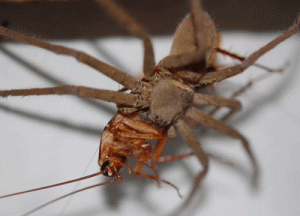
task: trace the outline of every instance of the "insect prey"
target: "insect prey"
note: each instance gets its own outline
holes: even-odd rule
[[[104,175],[110,177],[110,179],[90,187],[100,186],[123,180],[122,170],[126,169],[135,176],[153,181],[160,185],[167,185],[173,187],[179,192],[179,188],[173,184],[172,176],[162,177],[158,164],[164,162],[171,162],[195,155],[202,168],[195,177],[191,192],[185,195],[182,209],[188,207],[206,176],[209,170],[211,159],[220,159],[216,156],[208,154],[200,144],[198,138],[191,128],[191,122],[210,128],[219,133],[239,141],[251,162],[252,170],[251,174],[253,182],[256,182],[259,175],[259,165],[250,145],[246,138],[237,130],[224,122],[241,109],[241,103],[234,98],[225,98],[204,93],[209,88],[213,88],[214,84],[235,76],[242,73],[251,66],[263,67],[256,62],[260,57],[297,32],[300,24],[300,19],[285,32],[278,37],[251,54],[246,58],[241,57],[220,48],[221,37],[211,18],[202,8],[201,1],[197,0],[191,0],[191,11],[179,25],[174,35],[170,53],[156,64],[152,44],[147,30],[115,2],[110,0],[95,0],[95,3],[101,7],[130,33],[142,40],[144,53],[143,60],[143,78],[140,80],[84,52],[58,45],[53,44],[0,27],[0,35],[19,42],[33,45],[60,55],[70,56],[80,62],[98,71],[124,87],[119,91],[76,85],[59,84],[53,87],[14,89],[4,89],[0,91],[0,97],[8,99],[19,96],[56,95],[75,95],[81,98],[101,100],[116,104],[118,109],[115,115],[103,130],[100,142],[98,163],[101,171],[88,176]],[[173,145],[168,140],[174,131],[179,134],[184,143],[190,147],[192,153],[166,156],[162,156],[166,145]],[[226,67],[216,63],[217,52],[242,60],[241,62],[232,66]],[[213,106],[216,112],[220,107],[226,107],[230,111],[219,118],[214,117],[214,113],[199,109],[199,106]],[[128,159],[135,159],[135,164],[132,170],[128,163]],[[152,144],[149,140],[157,140],[156,145]],[[145,166],[149,168],[150,173],[144,171]],[[87,178],[82,176],[78,181]],[[40,206],[32,211],[40,210]],[[7,196],[25,193],[21,192]],[[76,181],[72,180],[65,183]],[[0,198],[8,197],[5,195]]]

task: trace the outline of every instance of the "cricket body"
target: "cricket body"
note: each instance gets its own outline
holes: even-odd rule
[[[45,187],[2,196],[1,198],[48,188],[81,180],[98,175],[106,175],[115,178],[106,182],[92,186],[85,189],[112,183],[123,179],[120,170],[128,165],[127,160],[130,156],[138,161],[130,174],[168,184],[177,189],[174,185],[160,178],[157,166],[158,162],[169,162],[185,156],[177,155],[166,157],[161,156],[170,136],[176,129],[202,165],[202,169],[195,179],[193,189],[183,205],[184,208],[188,206],[208,171],[209,165],[209,156],[203,150],[196,136],[192,131],[185,119],[188,118],[204,126],[215,130],[232,138],[240,140],[251,161],[253,169],[253,182],[258,178],[258,165],[256,160],[247,140],[236,130],[224,122],[241,108],[240,101],[205,94],[203,90],[216,83],[241,73],[249,67],[255,64],[256,60],[277,45],[297,32],[300,24],[300,19],[284,33],[246,58],[237,56],[219,48],[220,37],[210,17],[203,9],[199,0],[191,0],[191,13],[184,18],[175,33],[170,54],[155,65],[152,43],[146,30],[124,10],[112,0],[94,0],[97,4],[104,8],[108,13],[130,32],[142,40],[144,45],[144,65],[143,69],[144,77],[139,80],[83,52],[56,45],[50,44],[42,41],[4,28],[0,28],[0,35],[46,49],[55,53],[72,56],[82,63],[90,66],[124,86],[123,91],[114,91],[77,86],[62,85],[57,87],[7,90],[0,91],[0,97],[39,95],[74,95],[84,98],[90,98],[108,101],[117,104],[118,112],[105,128],[100,141],[99,163],[101,171],[90,176]],[[241,63],[230,67],[220,68],[215,62],[217,52],[222,53],[241,60]],[[214,112],[207,113],[195,107],[197,105],[203,106],[226,107],[231,110],[219,119],[214,118]],[[151,167],[154,174],[144,173],[140,170],[145,166]],[[147,140],[158,140],[154,148]],[[39,207],[28,214],[40,209]]]

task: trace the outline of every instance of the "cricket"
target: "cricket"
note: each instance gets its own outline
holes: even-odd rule
[[[300,22],[300,18],[287,30],[245,57],[222,48],[222,35],[217,29],[212,19],[202,6],[201,0],[190,0],[190,13],[185,16],[175,31],[171,46],[165,56],[156,61],[154,46],[146,27],[143,26],[114,1],[108,0],[95,0],[95,4],[100,7],[127,31],[142,42],[142,76],[138,78],[79,49],[44,41],[0,26],[0,35],[5,38],[56,54],[58,58],[67,56],[84,70],[80,76],[90,77],[89,69],[94,73],[90,76],[107,77],[116,83],[118,91],[104,84],[82,85],[67,84],[60,82],[50,87],[27,87],[7,89],[0,87],[0,96],[2,109],[10,109],[4,104],[12,99],[15,104],[20,97],[23,103],[31,103],[34,110],[37,99],[47,100],[51,97],[51,103],[56,103],[53,96],[61,98],[57,106],[67,103],[71,95],[81,101],[96,102],[97,106],[117,106],[116,112],[110,120],[103,121],[102,136],[99,132],[98,143],[96,138],[97,130],[88,125],[77,127],[62,120],[53,120],[65,127],[92,134],[98,145],[96,153],[90,150],[89,154],[97,159],[97,165],[88,167],[89,171],[81,176],[31,188],[11,191],[0,195],[0,202],[13,202],[8,200],[16,199],[14,205],[18,205],[17,199],[28,199],[35,194],[51,190],[59,190],[63,187],[70,189],[64,193],[23,212],[22,215],[38,215],[55,205],[67,206],[67,200],[93,190],[107,188],[108,197],[111,189],[116,194],[129,178],[129,184],[134,184],[135,179],[152,184],[151,190],[169,190],[168,195],[178,199],[176,205],[168,206],[167,213],[184,214],[201,193],[210,172],[215,167],[211,164],[218,163],[227,166],[223,174],[235,164],[235,160],[226,154],[219,155],[205,149],[196,133],[197,128],[213,131],[221,137],[231,140],[239,148],[250,165],[248,179],[250,184],[257,185],[262,173],[259,158],[248,140],[239,129],[231,126],[229,122],[243,108],[237,97],[251,91],[250,82],[241,85],[226,98],[219,93],[216,85],[247,72],[247,68],[257,68],[267,73],[278,73],[284,69],[268,66],[256,61],[298,32]],[[193,160],[193,164],[197,163],[198,168],[189,185],[185,184],[184,193],[176,182],[177,174],[165,174],[161,166],[176,164],[185,160]],[[187,151],[168,155],[164,150],[173,145],[172,138],[177,140],[176,145],[185,145]],[[228,66],[217,63],[217,56],[222,55],[235,60],[235,64]],[[40,142],[40,148],[43,148],[43,141],[38,137],[31,142]],[[85,182],[85,187],[76,188],[75,183]],[[41,119],[38,114],[34,117],[43,122],[52,121],[48,119]],[[21,154],[32,154],[20,147]],[[90,215],[101,214],[92,208]],[[10,108],[11,112],[18,113],[20,109]],[[106,204],[104,200],[100,207],[105,211]],[[130,187],[142,188],[144,183]],[[68,154],[72,154],[72,147],[69,146]],[[29,111],[21,114],[30,117]],[[9,53],[5,48],[1,48],[3,53]],[[103,105],[97,101],[111,102]],[[25,177],[15,181],[27,181]],[[122,196],[126,196],[128,190],[124,190]],[[34,181],[38,182],[40,176],[36,176]],[[217,115],[224,107],[226,111]],[[52,142],[58,142],[55,138],[51,137]],[[264,83],[254,79],[254,83]],[[53,144],[60,149],[59,143]],[[84,151],[84,143],[80,152]],[[133,212],[135,206],[130,206]],[[62,216],[66,210],[61,210]],[[78,212],[85,212],[83,208]],[[66,71],[64,76],[70,74]],[[6,76],[4,71],[1,76]],[[47,149],[43,155],[47,155]]]

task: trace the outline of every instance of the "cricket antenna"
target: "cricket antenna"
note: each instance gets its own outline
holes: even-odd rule
[[[117,174],[117,177],[113,179],[111,179],[105,182],[97,184],[80,189],[67,194],[57,198],[39,206],[36,208],[28,212],[21,216],[27,216],[47,206],[51,204],[67,197],[83,191],[94,188],[100,186],[101,186],[115,182],[119,180],[123,180],[122,176],[119,174]],[[101,172],[94,174],[93,175],[99,174],[98,175],[105,173],[101,171]],[[93,177],[92,174],[91,177]]]
[[[90,175],[75,179],[68,181],[63,182],[55,184],[42,187],[29,190],[19,192],[6,195],[0,196],[0,199],[18,195],[32,192],[42,190],[59,186],[64,185],[75,182],[83,180],[97,176],[105,173],[105,171],[101,171]]]

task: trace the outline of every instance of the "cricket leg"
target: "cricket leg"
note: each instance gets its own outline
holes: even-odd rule
[[[190,156],[194,156],[194,153],[192,152],[188,152],[180,154],[176,155],[162,156],[155,162],[160,163],[167,163],[176,161],[180,161],[192,157]],[[209,158],[221,163],[231,166],[235,164],[232,160],[225,159],[214,155],[209,153],[206,153]]]
[[[143,178],[147,178],[151,180],[156,180],[154,181],[158,180],[155,178],[157,177],[149,174],[138,172],[133,172],[131,173],[130,174],[138,176]],[[174,188],[177,192],[180,198],[182,198],[182,195],[181,195],[178,187],[177,187],[173,184],[163,179],[161,179],[161,182],[165,183],[169,185]]]
[[[243,61],[247,58],[230,52],[221,48],[217,47],[216,50],[216,51],[225,55],[227,55],[233,58],[237,59],[241,61]],[[266,66],[256,63],[255,63],[252,65],[267,71],[268,72],[283,72],[284,68],[284,67],[277,68],[273,68]]]

